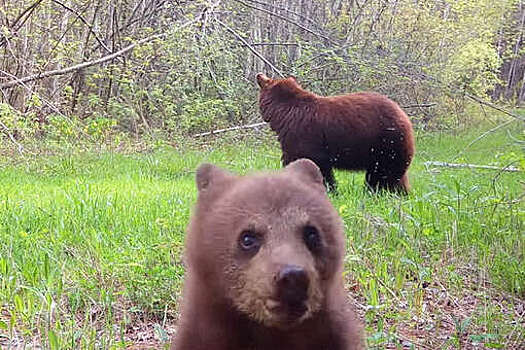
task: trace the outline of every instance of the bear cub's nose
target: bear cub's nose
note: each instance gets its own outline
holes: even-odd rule
[[[309,279],[305,270],[301,267],[294,265],[286,265],[278,272],[277,279],[277,286],[279,297],[282,301],[291,306],[302,304],[306,301],[308,295]]]

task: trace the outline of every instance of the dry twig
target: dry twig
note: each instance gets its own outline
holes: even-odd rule
[[[16,85],[53,76],[66,74],[109,61],[123,55],[131,50],[135,47],[154,40],[166,37],[169,33],[160,33],[140,40],[112,54],[90,61],[81,63],[67,68],[49,71],[28,76],[10,81],[0,85],[0,89],[10,88]],[[180,30],[200,20],[200,16],[185,23],[177,28],[175,29]]]
[[[17,147],[20,154],[21,155],[23,155],[23,152],[24,148],[20,143],[19,144],[11,133],[8,127],[1,121],[0,120],[0,125],[4,130],[4,132]]]
[[[256,123],[252,124],[239,126],[222,129],[214,130],[209,132],[205,132],[193,135],[195,137],[199,137],[217,134],[235,130],[246,129],[254,128],[267,125],[267,123],[265,122],[259,122],[261,123]]]
[[[246,3],[246,2],[239,0],[233,0],[245,6],[259,11],[264,12],[281,19],[292,24],[313,35],[321,38],[335,45],[336,44],[333,40],[326,36],[319,33],[317,33],[309,29],[297,22],[292,20],[287,17],[278,14],[260,7],[254,6]]]
[[[463,164],[443,162],[437,161],[428,161],[423,164],[426,166],[436,166],[440,167],[459,168],[485,169],[490,170],[494,170],[510,172],[520,172],[520,169],[515,167],[509,166],[501,168],[496,166],[480,165],[469,164],[463,163]]]
[[[266,64],[271,67],[274,71],[282,77],[284,77],[283,73],[271,63],[246,41],[246,40],[230,27],[228,26],[223,22],[218,19],[214,20],[226,29],[245,45],[259,58]]]
[[[474,144],[486,136],[506,126],[515,121],[516,120],[512,119],[506,122],[499,125],[485,132],[476,138],[472,141],[466,146],[465,145],[464,149],[455,156],[454,159],[458,159],[460,156],[464,154],[464,152]]]
[[[465,96],[481,104],[492,108],[521,121],[525,121],[525,118],[510,112],[500,107],[482,99],[476,96],[470,94],[466,94]]]

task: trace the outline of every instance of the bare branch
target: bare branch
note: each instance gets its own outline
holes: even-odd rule
[[[19,84],[24,88],[25,88],[28,93],[37,95],[40,100],[47,106],[56,113],[61,116],[69,120],[59,109],[45,98],[37,93],[36,91],[26,84],[24,83]],[[5,75],[16,79],[16,76],[13,75],[8,72],[1,70],[0,69],[0,73]],[[5,92],[2,90],[0,90],[4,96],[6,96]]]
[[[336,43],[328,37],[319,33],[315,32],[292,20],[284,16],[275,13],[265,9],[248,4],[246,2],[239,0],[233,0],[247,7],[263,12],[267,13],[273,16],[281,19],[294,25],[315,36],[322,38],[328,42],[333,44],[336,45]]]
[[[277,6],[273,4],[263,2],[254,0],[248,0],[249,2],[261,5],[266,6],[272,7],[273,9],[280,10],[284,11],[288,13],[296,16],[301,19],[309,22],[314,25],[318,27],[320,27],[319,23],[318,23],[314,21],[310,18],[299,13],[290,10],[290,9],[283,7]]]
[[[122,55],[128,52],[138,45],[141,45],[148,42],[166,37],[169,33],[160,33],[140,40],[110,55],[105,56],[98,59],[86,62],[62,69],[54,70],[28,76],[14,80],[8,82],[0,85],[0,89],[9,88],[20,84],[53,76],[65,74],[109,61]],[[200,20],[200,16],[196,19],[189,21],[177,28],[179,30],[192,24]]]
[[[509,130],[507,130],[507,134],[509,137],[510,138],[515,142],[519,144],[521,144],[525,145],[525,140],[520,140],[513,136]]]
[[[510,112],[500,107],[482,99],[476,96],[470,94],[466,94],[466,98],[467,97],[481,104],[492,108],[521,121],[525,121],[525,118]]]
[[[466,150],[472,146],[472,145],[480,140],[486,136],[506,126],[515,121],[514,119],[511,119],[485,132],[476,138],[472,141],[460,152],[453,158],[456,159],[463,155]]]
[[[269,42],[265,43],[251,43],[252,46],[301,46],[301,44],[300,43],[296,43],[290,42],[291,43],[282,42],[284,43],[274,42]]]
[[[193,137],[199,137],[212,135],[226,132],[231,131],[245,129],[256,128],[258,127],[267,125],[267,123],[265,122],[259,122],[261,123],[256,123],[252,124],[233,127],[222,129],[220,129],[208,132],[201,133],[193,135]]]
[[[27,82],[41,79],[53,76],[66,74],[71,72],[80,70],[88,67],[106,62],[122,55],[133,49],[135,46],[140,45],[153,40],[165,37],[168,34],[164,33],[159,34],[155,35],[142,39],[135,43],[130,45],[125,48],[114,53],[95,60],[81,63],[67,68],[49,71],[37,74],[32,75],[22,78],[10,81],[1,85],[0,84],[0,89],[9,88],[16,85]]]
[[[18,143],[14,137],[10,132],[9,128],[1,121],[0,120],[0,125],[4,130],[4,132],[10,139],[18,148],[18,152],[22,155],[23,155],[23,150],[24,150],[23,146],[19,143]]]
[[[88,23],[86,19],[79,13],[75,10],[69,7],[61,2],[57,0],[51,0],[55,3],[59,5],[76,15],[89,29],[99,44],[101,46],[108,52],[112,52],[112,50],[110,49],[103,43],[94,30],[92,25]]]
[[[19,14],[12,24],[8,27],[12,28],[27,14],[29,14],[34,11],[39,4],[43,2],[43,0],[37,0],[31,5]],[[6,44],[10,38],[7,38],[7,36],[5,36],[1,38],[0,43],[0,47]],[[28,19],[30,15],[27,15],[21,24],[14,30],[16,31],[22,27],[27,19]]]
[[[428,103],[424,104],[415,104],[403,106],[400,107],[407,109],[414,108],[429,108],[437,105],[437,103]]]
[[[510,166],[504,167],[502,168],[494,166],[479,165],[469,164],[461,163],[463,164],[434,161],[428,161],[423,164],[426,166],[436,166],[440,167],[459,168],[485,169],[490,170],[494,170],[510,172],[519,172],[522,171],[518,168]]]
[[[283,73],[271,63],[254,48],[243,38],[235,31],[217,18],[214,20],[225,28],[231,33],[239,40],[245,45],[259,58],[265,63],[269,66],[278,74],[282,77],[284,77]]]

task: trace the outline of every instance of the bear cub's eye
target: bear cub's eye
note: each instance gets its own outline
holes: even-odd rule
[[[316,251],[320,249],[321,245],[321,238],[319,232],[316,227],[308,225],[303,228],[303,239],[308,248],[312,251]]]
[[[259,236],[254,232],[250,230],[247,230],[242,232],[239,239],[239,244],[242,249],[246,251],[253,251],[257,250],[260,246],[261,242]]]

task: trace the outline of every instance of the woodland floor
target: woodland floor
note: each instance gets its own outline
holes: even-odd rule
[[[238,173],[279,168],[280,151],[272,136],[247,134],[242,136],[227,135],[184,146],[158,143],[154,148],[139,152],[92,149],[81,151],[77,148],[21,157],[6,150],[0,161],[0,346],[5,349],[163,349],[175,331],[184,272],[182,257],[185,229],[195,197],[194,172],[200,162],[210,161]],[[417,133],[417,155],[409,173],[413,189],[409,196],[373,195],[363,189],[363,174],[339,171],[336,175],[339,185],[339,194],[330,194],[330,198],[345,222],[348,246],[345,264],[346,287],[365,326],[368,348],[373,349],[525,349],[525,258],[524,153],[515,140],[524,140],[523,130],[516,124],[471,143],[489,128],[461,132]],[[522,168],[521,172],[429,166],[426,161],[437,161]]]

